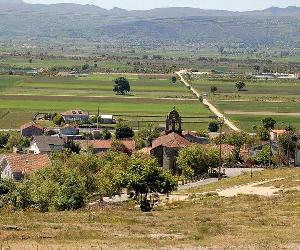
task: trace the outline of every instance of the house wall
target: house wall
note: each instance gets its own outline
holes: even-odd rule
[[[62,135],[78,135],[79,133],[79,129],[75,128],[61,128],[60,132],[61,132]]]
[[[88,121],[89,117],[88,115],[64,115],[63,118],[65,121],[66,122],[81,121]]]
[[[37,146],[36,142],[32,142],[30,146],[29,151],[33,153],[34,154],[40,154],[41,153],[38,147]]]
[[[28,127],[30,128],[23,129],[21,132],[22,136],[26,137],[39,136],[43,135],[43,130],[42,130],[38,128],[32,127]]]
[[[163,150],[163,168],[166,170],[173,171],[171,172],[176,173],[177,171],[176,164],[176,160],[178,156],[179,152],[179,149],[177,148],[172,148],[164,147]]]
[[[13,174],[9,165],[6,159],[5,158],[1,160],[0,165],[1,175],[1,179],[7,178],[10,179],[14,179]]]

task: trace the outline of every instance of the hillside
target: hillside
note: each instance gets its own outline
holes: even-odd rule
[[[191,8],[165,8],[142,11],[129,11],[117,8],[107,10],[93,5],[61,4],[44,5],[40,4],[27,4],[19,0],[10,1],[6,0],[0,0],[0,41],[24,42],[25,41],[62,44],[67,42],[83,44],[88,43],[111,46],[150,46],[154,47],[161,46],[179,46],[200,45],[205,47],[227,45],[240,47],[247,46],[255,47],[259,46],[263,47],[274,46],[283,48],[287,46],[299,47],[300,33],[300,7],[289,7],[284,9],[276,8],[270,8],[263,11],[241,12],[236,12],[216,10],[206,10]]]
[[[136,209],[134,203],[116,204],[104,206],[95,206],[79,211],[39,213],[33,210],[21,212],[17,212],[6,209],[0,210],[1,221],[0,230],[0,236],[1,246],[6,249],[35,249],[39,248],[60,249],[70,248],[87,249],[158,249],[192,249],[201,247],[211,249],[299,249],[300,243],[300,233],[298,229],[300,225],[299,208],[300,203],[299,182],[300,169],[290,168],[272,169],[254,173],[254,178],[250,179],[250,173],[238,177],[228,179],[192,190],[178,192],[177,197],[178,202],[172,202],[176,195],[170,196],[170,201],[167,205],[158,207],[155,211],[148,213],[142,213]],[[246,192],[251,186],[255,192],[259,191],[262,195],[241,194],[231,197],[229,192],[237,185]],[[274,189],[278,194],[271,194]],[[220,194],[216,194],[217,189]]]

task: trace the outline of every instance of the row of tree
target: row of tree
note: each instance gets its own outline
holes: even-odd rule
[[[131,156],[123,153],[112,151],[96,156],[88,153],[74,154],[68,151],[52,155],[52,165],[37,171],[20,182],[16,182],[8,180],[0,180],[0,207],[7,206],[11,206],[17,209],[23,209],[34,208],[42,212],[57,210],[61,211],[66,210],[78,209],[84,206],[88,201],[93,201],[92,196],[97,200],[102,200],[104,196],[112,196],[120,193],[123,188],[133,191],[135,197],[142,201],[147,200],[149,194],[154,193],[166,194],[176,189],[177,185],[176,178],[170,173],[164,170],[160,167],[155,159],[147,155],[140,154]]]

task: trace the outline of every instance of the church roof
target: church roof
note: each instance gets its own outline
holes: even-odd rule
[[[153,141],[152,146],[152,148],[155,148],[160,146],[172,148],[184,148],[190,146],[192,143],[187,140],[183,137],[178,134],[173,132],[167,135],[164,135],[160,137]]]

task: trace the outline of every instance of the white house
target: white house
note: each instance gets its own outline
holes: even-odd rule
[[[59,152],[63,150],[64,148],[65,141],[63,139],[56,136],[35,136],[32,141],[30,145],[29,151],[34,154],[41,154],[46,153],[46,154],[54,152]]]

